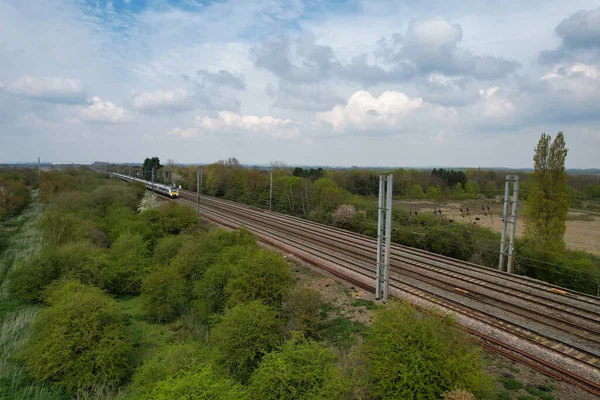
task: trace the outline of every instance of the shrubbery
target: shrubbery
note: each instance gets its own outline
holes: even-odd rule
[[[129,371],[128,358],[131,348],[123,329],[123,318],[118,304],[99,289],[73,281],[65,281],[57,285],[47,299],[49,306],[42,311],[33,324],[33,334],[23,351],[22,355],[26,368],[36,379],[50,381],[67,388],[89,388],[101,385],[113,386],[119,384]]]
[[[555,285],[594,295],[597,293],[597,286],[600,281],[600,258],[581,251],[565,250],[560,253],[549,252],[546,247],[537,245],[527,240],[519,240],[516,246],[516,272],[523,275],[549,282]]]
[[[373,399],[388,399],[393,398],[404,399],[439,398],[445,391],[462,388],[479,394],[490,389],[490,380],[483,372],[484,361],[479,350],[449,317],[440,321],[435,316],[425,313],[421,313],[411,306],[404,304],[392,304],[386,308],[377,311],[369,335],[366,336],[363,351],[367,365],[367,381],[369,393]]]
[[[50,246],[57,246],[79,240],[83,237],[85,237],[85,231],[81,227],[81,220],[72,214],[66,213],[55,208],[49,208],[44,214],[40,220],[39,225],[41,229],[44,243]]]
[[[139,294],[141,289],[141,283],[143,275],[147,270],[149,263],[147,249],[143,239],[140,235],[126,232],[119,236],[110,249],[109,256],[110,262],[103,274],[103,287],[107,288],[111,293],[118,294]]]
[[[256,239],[248,231],[236,231],[230,232],[219,229],[212,232],[206,233],[195,238],[185,241],[179,252],[172,262],[174,266],[182,275],[188,283],[188,290],[191,295],[194,283],[202,279],[207,269],[212,265],[216,264],[221,259],[223,251],[229,247],[238,246],[250,248],[257,248]]]
[[[312,337],[316,336],[318,325],[321,320],[320,312],[324,304],[324,299],[320,292],[305,285],[297,286],[289,292],[285,301],[282,305],[282,315],[288,319],[286,330],[291,332],[298,331],[305,333],[307,336]]]
[[[320,393],[326,380],[332,377],[332,373],[336,362],[336,356],[331,350],[318,343],[311,341],[301,342],[289,341],[284,344],[280,350],[267,354],[260,363],[250,380],[249,391],[251,398],[267,400],[305,399],[312,398]]]
[[[172,235],[161,238],[157,241],[153,251],[153,255],[152,257],[154,264],[159,265],[165,265],[169,264],[174,257],[176,257],[184,242],[188,240],[193,240],[193,237],[186,235]]]
[[[226,263],[216,263],[208,269],[201,280],[197,282],[194,288],[194,296],[197,300],[193,301],[198,315],[202,320],[206,321],[211,315],[223,312],[227,299],[225,292],[225,288],[234,271],[234,267],[230,264]]]
[[[159,382],[148,398],[155,400],[190,399],[233,400],[231,399],[242,400],[247,399],[245,387],[229,378],[220,376],[211,365],[206,365],[196,369],[183,372],[174,377]]]
[[[476,250],[474,241],[472,235],[469,230],[469,226],[458,224],[450,227],[434,227],[426,230],[423,240],[423,244],[427,250],[435,253],[454,258],[467,261],[472,257]]]
[[[276,311],[257,300],[244,304],[240,304],[226,311],[224,315],[212,331],[210,342],[214,347],[216,360],[225,367],[228,372],[243,382],[247,380],[262,358],[271,351],[279,344],[281,325]]]
[[[27,186],[25,176],[18,173],[0,173],[0,222],[6,218],[20,213],[31,200],[30,190]]]
[[[164,266],[153,271],[144,277],[142,282],[141,299],[144,312],[152,319],[163,322],[172,320],[183,308],[187,301],[185,294],[185,282],[183,278],[176,269],[170,266]]]
[[[84,283],[97,286],[101,280],[101,274],[107,263],[106,252],[87,242],[77,242],[58,247],[47,247],[39,254],[28,260],[13,272],[11,278],[11,290],[26,302],[38,302],[42,300],[44,290],[49,284],[62,277],[76,279]]]
[[[293,283],[293,279],[286,262],[284,258],[279,254],[269,250],[261,249],[247,255],[245,259],[240,260],[235,269],[233,277],[227,284],[225,288],[225,292],[227,296],[227,305],[232,306],[248,301],[260,299],[264,303],[276,307],[280,305]]]
[[[195,343],[188,343],[186,344],[172,344],[165,347],[142,365],[135,373],[132,380],[131,389],[134,398],[147,397],[147,395],[153,391],[155,386],[160,382],[166,379],[173,378],[183,372],[198,369],[207,357],[207,350]]]

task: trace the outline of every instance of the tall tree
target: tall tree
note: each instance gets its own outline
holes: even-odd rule
[[[564,238],[568,210],[570,203],[570,196],[567,188],[565,166],[565,161],[568,150],[566,146],[562,130],[556,136],[553,142],[550,135],[543,133],[535,150],[534,159],[534,168],[532,188],[527,200],[527,204],[525,212],[526,221],[525,230],[525,236],[535,242],[551,250],[560,250],[565,247]]]
[[[151,180],[153,175],[152,176],[154,170],[154,176],[155,180],[157,179],[158,175],[158,170],[163,167],[160,163],[160,161],[158,157],[153,157],[151,158],[147,158],[144,160],[143,167],[144,175],[146,180]]]

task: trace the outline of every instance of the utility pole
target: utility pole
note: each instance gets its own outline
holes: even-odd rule
[[[42,176],[41,175],[41,168],[40,157],[38,157],[38,177]]]
[[[200,168],[197,172],[197,215],[199,215],[199,211],[200,193],[200,174],[201,169]]]
[[[512,204],[511,221],[511,226],[509,247],[508,254],[508,261],[507,272],[512,273],[514,261],[514,243],[516,230],[517,216],[518,189],[519,178],[516,174],[514,177],[514,187]]]
[[[151,174],[152,183],[154,183],[154,168],[152,168],[152,176]]]
[[[501,237],[501,241],[499,263],[499,270],[504,271],[505,259],[508,254],[508,265],[507,272],[512,273],[514,250],[514,240],[516,228],[516,216],[518,196],[518,175],[506,175],[505,186],[505,194],[504,198]],[[508,221],[508,204],[510,200],[510,189],[511,183],[514,183],[511,222]],[[506,233],[509,222],[511,226],[509,233],[509,244],[506,240]]]
[[[393,174],[385,175],[379,175],[379,192],[378,215],[378,226],[376,272],[376,300],[383,298],[383,303],[387,302],[389,295],[389,274],[390,256],[391,236],[392,214],[392,202]]]
[[[269,211],[272,211],[272,198],[273,180],[273,171],[271,167],[270,174],[270,182],[269,201]]]

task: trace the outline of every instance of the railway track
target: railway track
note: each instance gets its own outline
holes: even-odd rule
[[[573,293],[542,282],[509,274],[399,245],[392,245],[390,268],[390,294],[408,300],[422,307],[432,307],[452,312],[466,329],[479,338],[489,350],[528,365],[549,375],[568,382],[600,397],[600,299],[580,293]],[[202,195],[200,203],[200,212],[202,216],[219,224],[234,228],[245,227],[265,242],[272,244],[353,284],[372,291],[374,287],[374,266],[376,241],[371,238],[297,218]],[[181,191],[178,201],[196,208],[196,193]]]

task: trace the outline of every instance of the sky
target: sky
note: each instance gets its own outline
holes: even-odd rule
[[[235,156],[244,164],[267,164],[278,159],[290,165],[500,167],[531,168],[534,149],[542,131],[553,135],[563,130],[568,148],[567,168],[600,168],[600,2],[577,0],[483,1],[277,0],[237,1],[157,0],[0,0],[0,161],[79,161],[140,162],[154,156],[182,163],[208,163]]]

